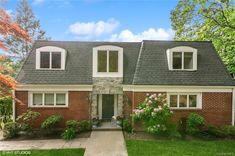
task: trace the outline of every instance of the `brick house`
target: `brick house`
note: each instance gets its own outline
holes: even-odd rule
[[[39,124],[48,116],[54,114],[61,114],[67,120],[71,119],[80,120],[84,119],[89,120],[96,116],[102,119],[109,119],[113,116],[122,115],[128,117],[137,104],[145,99],[146,93],[165,93],[167,96],[167,102],[174,112],[173,119],[176,121],[192,112],[196,112],[204,116],[208,123],[217,125],[234,124],[234,118],[235,92],[234,82],[216,52],[211,42],[193,42],[171,41],[145,41],[139,42],[97,42],[43,41],[36,41],[31,51],[17,76],[18,85],[14,93],[16,97],[24,103],[22,104],[14,102],[14,118],[29,109],[42,113],[37,123]]]

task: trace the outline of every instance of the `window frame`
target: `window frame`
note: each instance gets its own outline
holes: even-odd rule
[[[167,93],[167,103],[171,110],[172,109],[181,109],[179,110],[184,109],[202,109],[202,93],[196,92],[169,92],[171,93]],[[179,105],[180,95],[187,95],[187,102],[186,107],[180,107]],[[196,102],[196,107],[189,107],[189,96],[192,95],[196,95],[197,103]],[[170,96],[173,95],[177,95],[177,107],[170,107]]]
[[[62,108],[60,107],[64,108],[68,107],[68,92],[59,91],[61,92],[55,91],[57,92],[51,91],[31,91],[33,92],[29,92],[29,97],[28,101],[29,105],[27,106],[31,107],[35,107],[39,108],[44,107],[42,108],[46,107],[45,108],[49,107],[54,108]],[[33,94],[42,94],[42,105],[33,105]],[[45,94],[54,94],[54,105],[45,105]],[[56,105],[56,94],[65,94],[65,105]]]
[[[36,69],[39,70],[63,70],[65,69],[65,65],[66,55],[67,54],[66,50],[59,47],[50,46],[46,46],[44,47],[43,47],[36,49]],[[62,54],[61,55],[61,57],[60,68],[52,68],[52,54],[53,52],[58,53]],[[43,53],[44,52],[49,52],[49,68],[41,68],[41,53]]]
[[[95,47],[93,49],[93,77],[123,77],[123,48],[117,46],[109,45],[105,45],[101,46]],[[111,51],[117,51],[118,53],[118,72],[109,72],[109,52]],[[106,67],[107,72],[98,72],[98,51],[106,51],[107,53],[107,63]]]
[[[177,46],[179,47],[170,48],[172,49],[167,49],[166,53],[167,53],[168,66],[169,70],[176,71],[196,71],[197,69],[197,49],[191,47],[185,46]],[[181,69],[174,69],[173,66],[173,54],[174,52],[178,52],[182,53],[181,64],[182,64]],[[192,53],[193,68],[191,69],[184,69],[184,53]]]

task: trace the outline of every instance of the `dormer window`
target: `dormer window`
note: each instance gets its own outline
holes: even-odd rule
[[[176,69],[187,69],[185,70],[189,69],[193,70],[193,52],[173,52],[173,63],[172,61],[173,66],[173,70]]]
[[[167,50],[167,54],[168,64],[169,70],[189,70],[187,71],[197,70],[197,49],[191,48],[192,47],[179,46],[181,47],[177,47],[170,49]]]
[[[101,46],[93,48],[93,77],[123,77],[123,48],[117,47],[118,46],[104,45],[106,46]]]
[[[103,51],[98,51],[98,56],[97,60],[98,64],[97,68],[98,72],[118,72],[118,51],[105,51],[101,50]]]
[[[58,47],[46,46],[47,47],[42,47],[37,49],[36,52],[36,69],[48,69],[57,70],[61,70],[65,69],[65,67],[66,51],[63,49]]]

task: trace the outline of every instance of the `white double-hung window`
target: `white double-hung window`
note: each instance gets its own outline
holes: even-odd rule
[[[105,46],[101,46],[95,47],[93,49],[93,77],[123,77],[123,48],[115,46],[109,45],[103,45]]]
[[[29,101],[30,107],[67,107],[68,105],[68,93],[66,92],[30,92],[29,95]]]
[[[175,47],[167,50],[167,54],[168,64],[169,70],[181,70],[192,71],[197,70],[197,49],[191,47],[181,46],[179,47]]]
[[[65,49],[60,48],[58,47],[50,46],[47,46],[43,47],[36,49],[36,69],[47,70],[64,70],[65,68],[66,53]]]
[[[169,107],[175,109],[173,108],[178,109],[201,109],[202,107],[202,97],[201,93],[168,93],[167,96],[168,103]]]

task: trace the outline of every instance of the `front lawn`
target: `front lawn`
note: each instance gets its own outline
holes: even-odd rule
[[[4,151],[0,152],[0,155],[7,156],[13,156],[20,155],[25,156],[23,155],[32,156],[83,156],[85,151],[85,149],[77,148],[79,149],[58,149],[42,150],[22,150],[8,151]]]
[[[128,153],[129,156],[152,156],[156,155],[163,156],[170,156],[174,155],[179,156],[192,155],[201,156],[228,155],[235,155],[235,141],[183,141],[179,141],[161,140],[155,141],[133,140],[126,140],[126,144]]]

